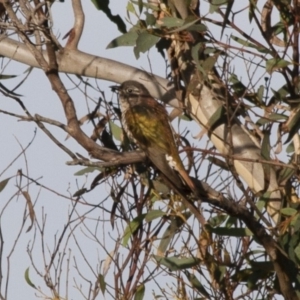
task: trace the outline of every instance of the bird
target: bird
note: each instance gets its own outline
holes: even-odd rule
[[[140,149],[144,151],[151,162],[159,172],[163,174],[164,179],[183,196],[186,197],[187,192],[193,193],[196,189],[194,183],[185,169],[182,161],[180,157],[168,115],[165,107],[153,98],[146,87],[138,81],[128,80],[117,86],[111,86],[112,91],[118,92],[121,115],[121,123],[128,137],[138,145]],[[193,210],[199,212],[195,205]]]

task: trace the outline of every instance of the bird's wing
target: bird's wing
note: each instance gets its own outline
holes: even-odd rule
[[[178,187],[178,189],[182,189],[186,190],[186,187],[178,173],[173,169],[170,166],[166,158],[165,153],[163,153],[156,148],[149,147],[146,151],[148,156],[150,160],[153,164],[160,172],[164,174],[168,181],[169,181],[174,185]]]
[[[166,158],[166,154],[169,154],[172,147],[177,147],[175,143],[166,112],[162,106],[148,107],[148,105],[146,110],[145,107],[141,105],[134,105],[128,113],[127,118],[132,118],[130,122],[127,122],[128,129],[131,133],[133,137],[140,146],[146,153],[153,165],[168,178],[172,182],[180,188],[184,188],[183,182],[177,172],[171,168]]]
[[[172,131],[165,111],[162,106],[150,107],[145,108],[145,107],[141,105],[137,105],[131,108],[130,114],[130,118],[132,118],[132,122],[129,123],[133,125],[129,129],[136,141],[147,148],[152,146],[157,148],[161,148],[164,153],[169,153],[169,149],[172,147],[176,147],[174,140]]]

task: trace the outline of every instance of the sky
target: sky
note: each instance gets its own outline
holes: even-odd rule
[[[96,173],[91,174],[88,178],[86,176],[78,177],[73,175],[83,167],[64,165],[70,158],[64,153],[33,123],[19,121],[15,118],[1,114],[0,121],[0,137],[5,142],[0,149],[0,174],[8,167],[6,171],[0,176],[0,181],[15,175],[21,169],[23,173],[43,184],[50,190],[57,191],[62,195],[68,197],[73,194],[86,183],[90,183]],[[42,267],[41,244],[39,236],[34,227],[31,231],[24,233],[30,225],[29,217],[22,228],[24,210],[27,202],[23,196],[16,196],[18,179],[14,176],[0,194],[1,228],[5,243],[2,270],[4,278],[8,277],[6,259],[10,252],[20,231],[22,232],[10,259],[8,299],[33,299],[38,293],[25,282],[24,274],[26,269],[30,266],[29,273],[30,280],[37,286],[44,287],[43,280],[33,269],[26,249],[34,244],[33,259],[38,267]],[[110,41],[121,34],[102,12],[96,10],[91,1],[83,1],[83,8],[86,16],[83,36],[79,45],[79,50],[99,56],[117,60],[150,71],[147,55],[142,55],[140,59],[136,60],[131,48],[113,49],[105,49]],[[45,241],[49,250],[54,249],[63,227],[67,222],[69,212],[71,208],[71,201],[52,192],[31,184],[28,191],[35,205],[35,213],[40,224],[46,218]],[[64,117],[59,99],[51,89],[49,82],[41,70],[33,70],[22,86],[16,92],[22,95],[22,100],[32,115],[36,113],[43,116],[59,120],[64,123]],[[67,42],[61,38],[73,27],[73,16],[70,1],[63,3],[55,3],[53,7],[54,26],[53,30],[63,46]],[[77,113],[79,117],[85,115],[87,110],[85,96],[77,90],[67,77],[62,74],[61,76],[76,104]],[[18,75],[16,79],[3,82],[8,88],[12,88],[24,77],[24,73],[28,67],[18,63],[10,62],[1,70],[3,74]],[[65,143],[66,134],[56,128],[49,128],[52,133],[75,152],[88,156],[86,152],[70,138]],[[81,243],[82,250],[90,256],[100,258],[96,263],[107,258],[107,253],[99,253],[99,247],[91,241],[91,244]],[[1,109],[24,115],[18,104],[10,99],[0,96]],[[106,197],[109,191],[107,186],[103,185],[94,191],[89,196],[95,203]],[[125,14],[126,1],[111,1],[111,7],[113,14]],[[165,63],[161,57],[155,54],[155,73],[164,77],[165,69]],[[113,97],[109,87],[112,83],[98,80],[97,84],[109,99]],[[78,249],[74,240],[67,244],[66,254],[72,256]],[[89,220],[85,222],[94,227],[96,219],[99,215],[99,211],[89,215]],[[70,299],[78,299],[78,291],[72,287],[69,292]],[[92,274],[87,265],[81,262],[80,269],[85,274]],[[31,143],[25,154],[16,159],[24,147]],[[79,241],[87,240],[83,233],[78,233],[77,237]],[[107,247],[110,252],[113,246],[107,237]],[[97,91],[91,95],[96,101],[100,95]],[[80,213],[91,208],[81,206]],[[26,185],[26,181],[23,177],[22,186]],[[91,83],[95,84],[95,79],[89,79]],[[71,286],[75,287],[75,282],[71,282]],[[75,265],[75,261],[71,261],[71,265]],[[109,208],[113,204],[108,202]],[[100,230],[99,238],[102,239]],[[5,285],[0,290],[4,291]],[[107,294],[106,299],[111,299]]]
[[[90,182],[96,174],[91,174],[87,179],[85,176],[77,177],[73,175],[83,167],[73,166],[65,166],[66,161],[70,160],[47,136],[32,123],[18,121],[14,118],[0,114],[0,137],[5,142],[0,149],[1,158],[0,163],[0,181],[15,175],[20,168],[32,178],[38,179],[40,183],[46,185],[50,190],[57,191],[65,197],[69,197],[86,183]],[[125,48],[105,49],[109,42],[121,34],[102,12],[96,10],[91,1],[82,1],[86,18],[84,32],[79,46],[79,50],[92,54],[116,60],[150,71],[149,60],[156,75],[165,76],[165,63],[161,56],[154,50],[150,50],[149,57],[145,53],[137,61],[131,47]],[[41,225],[43,213],[46,220],[45,238],[49,249],[53,249],[62,230],[68,219],[68,214],[71,208],[71,201],[52,192],[35,185],[31,184],[29,188],[29,192],[35,205],[35,214]],[[25,254],[28,246],[35,242],[34,261],[41,265],[43,259],[38,250],[42,247],[38,233],[35,239],[35,229],[25,233],[30,224],[28,217],[10,261],[10,281],[12,285],[9,289],[8,299],[32,299],[36,291],[25,282],[24,272],[31,264],[29,256]],[[60,101],[52,90],[46,77],[41,70],[33,70],[24,84],[17,90],[29,111],[33,114],[37,113],[43,116],[64,121]],[[0,216],[0,223],[5,245],[3,257],[5,262],[13,245],[22,225],[24,211],[26,203],[24,197],[15,195],[18,178],[12,178],[6,188],[0,194],[0,211],[5,211]],[[67,42],[61,38],[73,27],[73,16],[70,1],[63,3],[55,3],[53,7],[54,26],[53,30],[63,46]],[[61,75],[76,105],[79,118],[85,114],[87,109],[85,96],[77,90],[65,75]],[[5,74],[19,75],[15,80],[7,80],[3,83],[9,88],[14,87],[28,67],[12,61],[1,71]],[[87,153],[70,138],[65,143],[66,134],[55,128],[51,128],[52,132],[72,150],[87,157]],[[81,244],[82,249],[91,256],[99,257],[98,264],[107,257],[107,253],[100,253],[96,245],[90,244]],[[7,98],[0,96],[0,103],[1,109],[23,114],[18,104]],[[108,187],[104,185],[93,191],[89,197],[95,204],[106,196],[109,191]],[[127,1],[115,0],[111,2],[112,13],[124,16]],[[109,88],[112,82],[98,81],[97,83],[108,99],[115,99]],[[43,285],[43,281],[30,266],[30,279],[36,286]],[[67,255],[75,253],[78,249],[74,240],[70,239],[71,241],[67,246],[66,251]],[[85,224],[95,224],[98,212],[92,212]],[[84,224],[79,224],[83,228],[78,235],[78,240],[83,239],[88,232]],[[22,155],[15,160],[22,150],[20,146],[25,147],[35,138],[26,152],[26,157]],[[78,299],[73,289],[70,293],[70,299]],[[91,92],[91,96],[96,100],[99,96],[99,92]],[[192,135],[196,135],[200,128],[191,128]],[[82,264],[82,271],[90,272],[87,265]],[[107,237],[108,252],[113,249]],[[3,264],[2,271],[5,277],[7,265]],[[90,207],[81,206],[82,211],[89,211]],[[27,184],[24,177],[21,185]],[[18,289],[14,288],[14,283],[18,283]],[[94,79],[88,79],[94,85]],[[111,299],[108,295],[105,299]],[[2,285],[1,291],[5,290]],[[7,171],[1,174],[8,167]]]

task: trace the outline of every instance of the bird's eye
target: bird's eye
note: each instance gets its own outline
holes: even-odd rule
[[[133,91],[133,89],[132,88],[128,88],[127,91],[128,93],[132,93]]]

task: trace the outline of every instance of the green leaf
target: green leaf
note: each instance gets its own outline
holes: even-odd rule
[[[262,85],[260,85],[259,89],[258,87],[257,95],[258,99],[261,103],[263,102],[264,90],[264,86]]]
[[[240,270],[239,270],[234,274],[233,275],[231,279],[236,282],[246,282],[249,277],[253,272],[253,270],[249,268],[246,269]]]
[[[261,118],[255,123],[259,126],[261,126],[271,122],[271,121],[275,121],[286,120],[289,118],[286,115],[274,113],[272,113],[268,115],[267,118],[261,117],[263,118]]]
[[[201,262],[201,260],[195,257],[186,258],[172,257],[162,257],[155,255],[153,255],[154,259],[160,264],[165,266],[171,270],[172,271],[177,271],[186,269],[191,268],[200,264]]]
[[[270,158],[270,153],[271,149],[270,142],[270,136],[269,132],[264,132],[264,135],[261,148],[261,154],[262,156],[265,160],[269,160]],[[269,167],[269,165],[265,164],[263,165],[264,169],[265,169]]]
[[[9,178],[7,178],[1,181],[0,184],[0,191],[1,193],[3,189],[4,191],[4,189],[11,178],[10,176]]]
[[[209,161],[213,164],[219,167],[224,170],[229,171],[229,168],[227,163],[220,159],[219,158],[210,156],[209,158],[208,156],[208,161]]]
[[[161,8],[159,6],[150,4],[146,2],[143,2],[143,7],[150,9],[148,10],[157,11],[161,11]],[[137,5],[139,5],[140,1],[142,2],[142,0],[136,0],[138,1],[131,0],[129,0],[133,3]]]
[[[170,224],[164,233],[161,239],[161,241],[158,247],[157,253],[161,256],[164,255],[169,245],[172,240],[184,223],[184,220],[180,217],[176,217],[171,219],[171,223]]]
[[[278,103],[278,101],[282,101],[286,100],[284,98],[290,93],[288,88],[286,84],[284,85],[280,88],[280,89],[276,91],[273,89],[271,89],[273,94],[274,94],[274,98],[275,97]]]
[[[228,20],[229,20],[229,16],[232,11],[232,7],[234,3],[234,0],[226,0],[227,3],[225,12],[223,20],[222,28],[221,33],[221,38],[222,38],[224,31],[225,28]]]
[[[170,193],[170,189],[166,184],[159,180],[152,180],[153,187],[155,191],[161,195],[168,195]],[[149,180],[147,176],[146,180],[143,180],[143,184],[147,186],[149,186]]]
[[[250,1],[249,14],[249,20],[251,24],[253,18],[255,14],[255,10],[257,10],[257,6],[256,5],[258,0],[250,0],[249,3]]]
[[[298,244],[296,248],[294,250],[296,256],[299,261],[300,261],[300,244]]]
[[[259,47],[252,43],[248,41],[242,39],[236,36],[232,35],[231,38],[238,43],[246,47],[253,48],[260,52],[265,53],[270,53],[271,51],[264,47]]]
[[[268,201],[269,200],[272,193],[272,191],[268,191],[266,192],[260,197],[258,203],[257,201],[256,205],[261,212],[262,210],[265,206]]]
[[[126,8],[128,12],[132,13],[132,14],[136,15],[135,9],[133,3],[129,1]]]
[[[275,71],[281,68],[284,68],[291,64],[292,63],[285,60],[277,58],[273,58],[266,61],[266,71],[270,74],[271,74]]]
[[[287,153],[291,153],[295,152],[295,150],[293,142],[292,142],[287,146],[286,151]]]
[[[271,122],[271,121],[263,117],[259,119],[258,119],[256,123],[256,125],[261,126],[262,126]]]
[[[156,21],[156,19],[153,14],[148,13],[150,12],[145,12],[146,17],[145,21],[147,25],[147,26],[151,26],[155,25]]]
[[[224,236],[241,237],[247,236],[251,236],[254,234],[247,228],[234,228],[220,227],[214,228],[208,225],[206,225],[206,227],[209,231],[214,233],[218,235]]]
[[[101,171],[101,169],[97,167],[86,167],[79,171],[74,174],[76,176],[81,176],[87,174],[87,173],[91,173],[95,171]]]
[[[266,205],[266,202],[264,201],[257,201],[256,204],[256,206],[261,213],[263,209]]]
[[[183,114],[179,116],[178,119],[189,122],[193,121],[192,120],[188,115]]]
[[[158,25],[163,26],[169,28],[183,26],[184,24],[184,20],[182,19],[177,18],[173,17],[165,17],[157,21]]]
[[[216,6],[220,6],[225,5],[227,4],[227,0],[214,0],[210,1],[211,4]]]
[[[142,284],[138,286],[135,294],[134,300],[142,300],[144,297],[145,292],[145,288],[144,284]]]
[[[196,64],[198,71],[199,71],[205,76],[207,76],[203,68],[200,63],[199,58],[199,52],[203,50],[204,44],[202,43],[197,43],[196,45],[192,46],[192,52],[191,50],[192,57],[194,61]]]
[[[78,197],[86,193],[87,191],[87,189],[85,188],[81,188],[83,189],[80,189],[73,194],[73,197]]]
[[[145,218],[146,214],[142,214],[135,218],[129,223],[124,232],[122,245],[125,247],[127,246],[129,239],[134,232],[135,234],[135,232],[143,222],[144,218]]]
[[[289,133],[287,140],[285,141],[285,145],[286,144],[291,141],[294,136],[298,131],[300,128],[300,109],[298,109],[298,110],[294,116],[293,116],[291,120],[287,125],[288,125]]]
[[[260,270],[269,271],[273,271],[274,269],[274,267],[273,262],[267,261],[255,261],[251,260],[250,262],[249,260],[249,263],[251,266],[253,270],[262,271]]]
[[[233,82],[232,87],[234,91],[238,97],[243,97],[245,95],[247,88],[245,86],[238,78],[235,74],[232,74],[229,80],[232,84]]]
[[[134,46],[136,45],[136,41],[138,37],[138,33],[135,31],[131,31],[129,32],[124,34],[114,39],[107,45],[106,49],[109,49],[122,46]]]
[[[160,210],[151,210],[150,212],[146,214],[145,219],[146,222],[150,222],[154,220],[155,219],[165,216],[167,214],[164,211]]]
[[[28,267],[25,272],[25,275],[24,276],[27,283],[27,284],[31,286],[32,288],[37,289],[35,285],[34,285],[30,279],[29,274],[29,267]]]
[[[283,167],[280,171],[278,177],[278,183],[285,182],[295,174],[295,170],[293,168]]]
[[[191,284],[193,288],[197,289],[198,291],[208,299],[211,299],[211,295],[206,291],[204,287],[198,279],[194,274],[192,274],[186,270],[184,272]]]
[[[286,215],[287,216],[292,216],[296,214],[297,212],[297,210],[293,208],[289,207],[285,207],[287,208],[283,208],[280,210],[282,214]]]
[[[202,64],[203,69],[207,72],[211,71],[213,68],[219,56],[219,52],[218,54],[216,54],[212,56],[210,56],[207,58],[205,60]]]
[[[141,14],[143,10],[144,5],[143,4],[143,0],[138,0],[138,6],[140,15]]]
[[[235,217],[229,216],[227,221],[226,222],[225,228],[226,226],[226,228],[230,228],[235,225],[237,224],[237,218]]]
[[[296,218],[293,218],[292,222],[291,220],[291,224],[294,228],[294,231],[297,235],[300,228],[300,216],[299,214]]]
[[[171,28],[178,27],[168,32],[173,33],[185,30],[194,31],[198,31],[203,32],[207,30],[207,27],[203,24],[196,24],[199,20],[199,18],[193,16],[191,17],[187,17],[185,20],[174,17],[165,17],[157,21],[157,25],[169,28]]]
[[[214,53],[219,52],[219,50],[215,48],[209,47],[208,47],[204,49],[204,54],[216,54]]]
[[[126,31],[126,26],[122,18],[118,15],[113,15],[109,7],[109,0],[91,0],[97,9],[103,11],[110,20],[117,25],[119,31],[123,33],[127,32]]]
[[[106,290],[106,283],[104,279],[104,276],[101,274],[98,275],[98,280],[102,294],[104,295]]]
[[[257,289],[257,283],[259,280],[263,272],[261,272],[255,271],[257,272],[253,272],[247,279],[247,286],[249,290],[253,290]]]
[[[208,221],[210,225],[210,226],[214,227],[219,226],[228,218],[228,216],[224,214],[222,214],[217,216],[216,216],[209,219]]]
[[[223,122],[224,117],[225,113],[225,109],[223,105],[221,106],[218,107],[218,108],[213,114],[208,121],[207,125],[210,130],[212,130],[217,127],[220,123],[221,122]]]
[[[122,141],[122,132],[123,134],[121,127],[117,125],[112,121],[109,121],[109,123],[110,129],[112,133],[114,138],[119,141]]]
[[[188,31],[192,31],[203,32],[207,31],[207,27],[203,24],[196,24],[194,25],[190,25],[187,29]],[[182,30],[182,29],[183,28],[179,29]],[[216,49],[215,50],[216,52]]]
[[[191,17],[187,17],[186,21],[185,19],[183,25],[178,27],[179,28],[174,29],[168,32],[170,33],[174,33],[179,32],[184,30],[195,31],[199,31],[203,32],[207,30],[207,27],[203,24],[194,24],[196,23],[200,20],[198,19],[193,16]]]
[[[139,34],[137,39],[136,41],[136,45],[134,48],[134,53],[137,59],[139,58],[139,55],[141,52],[144,53],[147,51],[157,43],[160,39],[160,37],[150,34],[146,31],[145,31],[140,34]]]
[[[10,79],[13,78],[17,77],[17,75],[8,75],[0,74],[0,80]]]
[[[264,207],[265,207],[266,201],[264,200],[260,200],[256,202],[256,206],[261,213]]]

